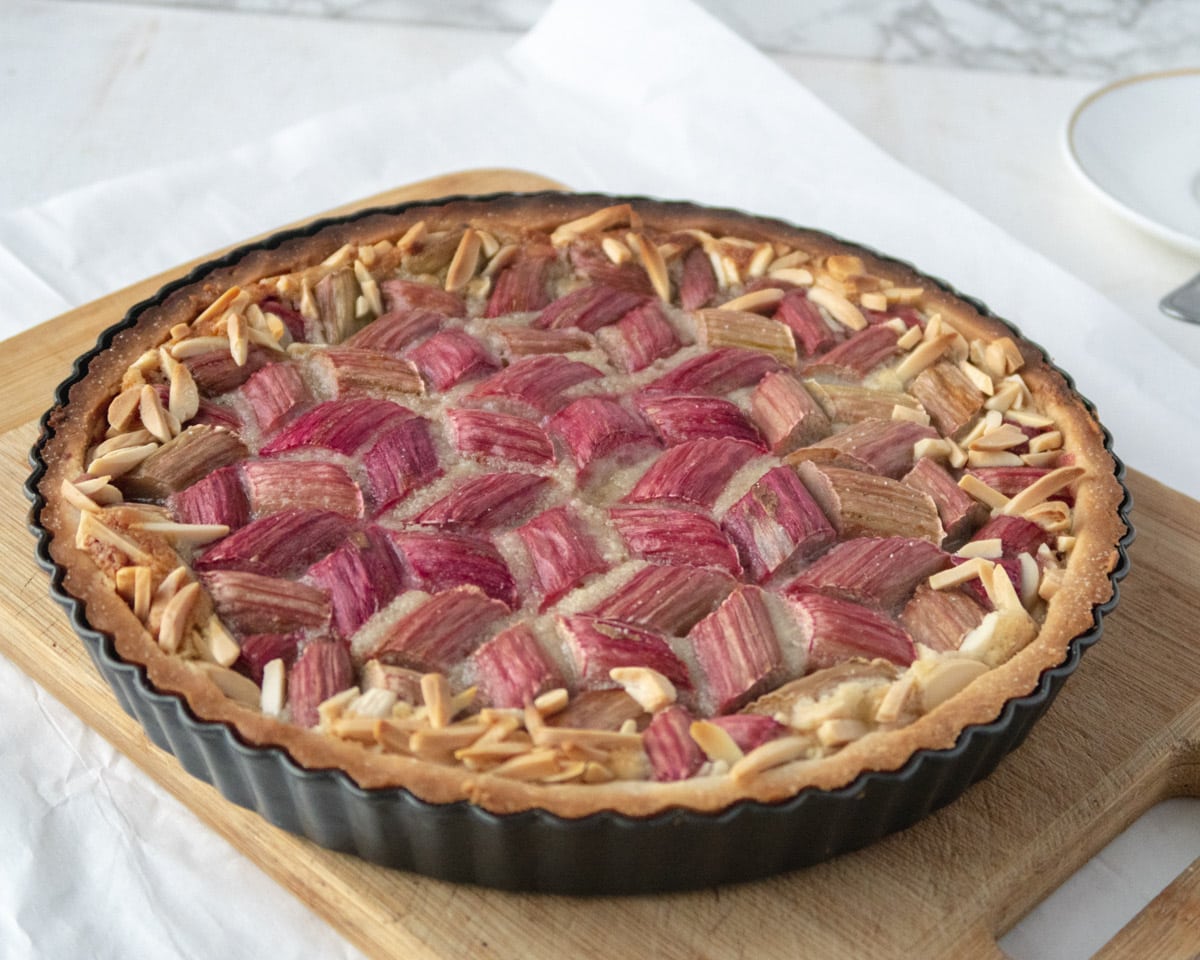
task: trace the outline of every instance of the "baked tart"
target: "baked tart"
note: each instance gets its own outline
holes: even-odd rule
[[[1004,725],[1005,709],[1044,688],[1113,601],[1127,534],[1120,471],[1093,412],[1037,348],[981,307],[907,266],[810,229],[692,204],[550,194],[452,199],[323,222],[241,250],[169,286],[104,337],[50,410],[37,452],[37,521],[64,600],[156,699],[173,701],[191,721],[218,727],[241,753],[268,752],[299,772],[327,771],[356,796],[402,796],[422,807],[503,816],[531,810],[549,822],[655,823],[676,812],[708,825],[742,807],[781,810],[805,795],[849,796],[869,779],[954,750],[968,731]],[[755,873],[745,866],[661,880],[670,886]],[[839,842],[769,861],[763,871],[836,853]],[[940,785],[923,808],[945,801],[979,775],[978,759],[952,791]]]

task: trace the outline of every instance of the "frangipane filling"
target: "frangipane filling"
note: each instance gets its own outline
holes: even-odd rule
[[[158,643],[245,707],[379,751],[530,781],[596,783],[620,779],[750,778],[784,763],[825,757],[875,731],[901,728],[950,699],[1032,640],[1072,548],[1072,486],[1083,474],[1022,379],[1023,354],[1011,339],[969,339],[943,316],[921,309],[922,292],[869,274],[860,258],[693,230],[654,231],[621,204],[533,236],[416,224],[398,239],[343,249],[312,268],[230,289],[129,367],[81,475],[62,490],[80,512],[77,539]]]

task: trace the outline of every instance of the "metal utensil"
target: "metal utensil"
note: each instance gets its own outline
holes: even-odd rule
[[[1200,324],[1200,273],[1189,281],[1164,297],[1160,302],[1159,306],[1163,313],[1174,319],[1196,324]]]

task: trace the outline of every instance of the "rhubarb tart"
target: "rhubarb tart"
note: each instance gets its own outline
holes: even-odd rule
[[[1045,694],[1045,675],[1069,662],[1113,600],[1127,532],[1119,467],[1093,411],[1037,347],[975,303],[906,265],[809,229],[689,204],[552,194],[454,199],[327,221],[244,248],[173,283],[108,332],[61,391],[35,454],[35,521],[62,597],[112,661],[136,670],[140,687],[245,752],[269,753],[299,773],[325,771],[357,796],[403,796],[423,809],[547,815],[557,824],[598,816],[648,825],[672,810],[708,823],[744,805],[777,810],[814,791],[832,796],[960,745],[969,731],[1000,726],[1014,701]],[[837,852],[833,848],[784,858],[782,867]]]

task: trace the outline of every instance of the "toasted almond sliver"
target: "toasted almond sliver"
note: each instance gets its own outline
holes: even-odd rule
[[[194,337],[173,343],[169,348],[172,356],[179,361],[219,350],[224,350],[228,348],[228,339],[224,337],[203,336],[205,337]]]
[[[163,610],[158,636],[159,645],[166,653],[178,653],[182,648],[184,639],[202,592],[202,586],[197,582],[191,582],[181,588],[168,602]],[[255,704],[258,698],[256,689]]]
[[[190,420],[198,412],[200,399],[199,390],[189,368],[171,355],[167,349],[161,349],[162,364],[169,376],[168,411],[182,424]]]
[[[931,575],[927,580],[931,589],[938,590],[954,587],[976,578],[981,579],[989,575],[991,569],[995,566],[990,561],[980,557],[973,557],[966,562]]]
[[[217,616],[211,616],[202,628],[202,640],[204,647],[201,654],[207,654],[207,658],[222,666],[231,667],[239,658],[241,651],[240,646]]]
[[[429,727],[417,730],[411,734],[408,740],[408,750],[418,756],[429,758],[451,754],[458,750],[469,747],[487,731],[487,725],[479,723],[463,723],[439,728]]]
[[[637,701],[647,713],[653,713],[676,702],[676,690],[670,680],[657,671],[649,667],[614,667],[607,674],[624,688],[625,692]]]
[[[640,261],[656,293],[663,302],[671,302],[671,285],[668,270],[661,254],[656,246],[639,233],[631,232],[626,236],[626,241]]]
[[[807,737],[793,736],[785,736],[765,743],[751,751],[730,767],[729,774],[735,781],[744,781],[758,774],[806,756],[813,745]]]
[[[64,479],[60,486],[61,493],[65,500],[79,510],[91,513],[101,513],[101,507],[89,496],[85,494],[71,481]]]
[[[140,565],[132,565],[118,568],[115,577],[116,590],[127,602],[137,618],[144,622],[149,614],[152,592],[152,572],[149,567]]]
[[[860,297],[860,304],[863,308],[878,312],[886,312],[888,305],[887,296],[879,292],[865,292]]]
[[[904,305],[913,305],[917,303],[923,294],[923,288],[915,287],[890,287],[883,291],[889,302]]]
[[[979,660],[963,657],[953,657],[934,662],[927,670],[922,671],[916,682],[920,689],[922,707],[925,712],[932,710],[963,690],[970,683],[988,671],[988,666]]]
[[[689,730],[690,736],[700,747],[711,761],[723,761],[731,766],[737,763],[745,754],[726,730],[710,721],[701,720],[691,723]]]
[[[318,718],[318,726],[323,729],[328,729],[343,716],[348,705],[359,696],[360,690],[356,685],[332,695],[317,706]]]
[[[1027,442],[1028,438],[1020,428],[1010,423],[1002,423],[1001,425],[984,433],[972,441],[969,446],[972,451],[1004,451],[1021,445]]]
[[[118,430],[125,430],[131,424],[140,399],[140,390],[136,386],[121,391],[110,403],[107,412],[107,419],[110,426]]]
[[[960,488],[980,502],[993,509],[1003,509],[1009,502],[1009,498],[972,474],[964,474],[957,483]]]
[[[1007,515],[1020,515],[1041,503],[1076,481],[1087,472],[1084,468],[1072,465],[1059,468],[1043,476],[1018,493],[1003,506],[1000,512]]]
[[[139,414],[143,425],[158,442],[165,443],[172,438],[171,424],[154,387],[147,384],[142,387],[139,399]]]
[[[779,288],[764,288],[741,295],[719,306],[722,310],[734,310],[753,313],[769,313],[783,299],[785,292]]]
[[[569,701],[569,692],[564,688],[556,688],[540,695],[533,702],[533,706],[540,716],[544,717],[553,715],[566,707]]]
[[[558,751],[552,749],[541,749],[528,752],[504,762],[490,771],[493,774],[519,780],[540,780],[554,775],[560,772]]]
[[[614,227],[632,225],[633,213],[630,204],[619,204],[603,208],[583,217],[562,224],[554,230],[551,236],[551,242],[555,247],[567,245],[579,236],[588,233],[598,233]]]
[[[451,708],[452,695],[449,682],[444,675],[437,673],[430,673],[422,676],[420,683],[425,706],[428,708],[431,726],[436,729],[446,727],[449,723],[453,715]]]
[[[464,231],[447,271],[444,287],[447,291],[454,292],[460,291],[475,274],[479,264],[482,244],[479,234],[471,227]]]
[[[905,711],[911,696],[915,688],[915,678],[910,670],[896,681],[889,685],[887,692],[876,709],[874,720],[878,723],[885,724],[895,723]]]
[[[811,255],[802,250],[795,250],[781,255],[770,264],[768,269],[768,273],[772,274],[780,270],[785,270],[799,267],[811,260]]]
[[[563,746],[571,744],[593,747],[604,750],[620,750],[640,747],[642,742],[641,735],[636,733],[625,733],[609,730],[557,727],[544,725],[535,732],[530,730],[534,743],[540,746]]]
[[[454,755],[456,760],[477,762],[484,761],[502,762],[507,759],[529,753],[533,748],[531,742],[515,741],[484,742],[482,737],[471,745],[455,751]]]
[[[152,562],[151,556],[135,543],[113,530],[101,521],[99,514],[81,513],[76,530],[76,546],[83,549],[89,539],[94,539],[116,549],[122,553],[134,564],[150,566]]]
[[[263,681],[260,698],[260,708],[263,713],[272,716],[278,716],[282,713],[286,700],[286,665],[282,659],[277,658],[268,662],[263,669]]]
[[[239,367],[244,366],[248,359],[249,341],[248,326],[240,313],[230,313],[227,317],[227,324],[226,328],[229,344],[230,353],[235,363]]]
[[[988,538],[988,539],[968,541],[954,553],[954,557],[971,558],[976,557],[995,560],[1003,556],[1003,542],[1001,538]]]
[[[863,330],[867,325],[867,321],[857,306],[840,294],[823,286],[814,286],[808,292],[809,299],[821,306],[838,322],[852,331]]]
[[[924,410],[902,404],[897,404],[892,407],[891,416],[891,420],[901,420],[908,421],[928,426],[931,422],[929,415]]]
[[[604,237],[601,243],[602,250],[613,264],[620,265],[629,262],[633,256],[632,252],[626,244],[614,237]]]
[[[193,668],[206,675],[225,696],[243,705],[257,710],[261,708],[262,693],[257,684],[242,674],[214,663],[197,661],[193,663]]]
[[[1029,439],[1029,449],[1031,453],[1040,453],[1061,450],[1063,439],[1061,431],[1051,430],[1037,435]]]
[[[1036,429],[1052,428],[1056,425],[1053,419],[1033,411],[1016,409],[1011,409],[1006,414],[1007,418],[1018,424]]]
[[[953,333],[947,333],[932,339],[924,340],[920,345],[915,347],[895,368],[895,372],[901,380],[908,381],[925,369],[935,363],[950,349],[957,335]]]
[[[363,718],[380,719],[389,717],[398,698],[394,692],[385,688],[376,687],[362,692],[347,706],[345,716],[351,716]]]
[[[832,718],[822,722],[817,728],[816,733],[818,740],[823,746],[830,747],[842,746],[859,739],[869,731],[867,725],[861,721],[848,718]]]
[[[189,524],[170,521],[147,521],[132,525],[132,529],[160,534],[173,543],[180,544],[200,545],[210,543],[227,535],[231,529],[225,524]]]
[[[993,396],[995,392],[995,386],[992,377],[968,360],[962,360],[959,365],[960,369],[977,389],[987,397]]]
[[[199,315],[193,323],[193,327],[197,328],[210,319],[221,315],[233,305],[243,293],[242,289],[238,286],[232,286],[225,291]]]
[[[377,316],[384,312],[384,306],[381,292],[377,282],[366,265],[360,260],[355,260],[354,265],[354,271],[361,290],[369,305],[372,313]]]

